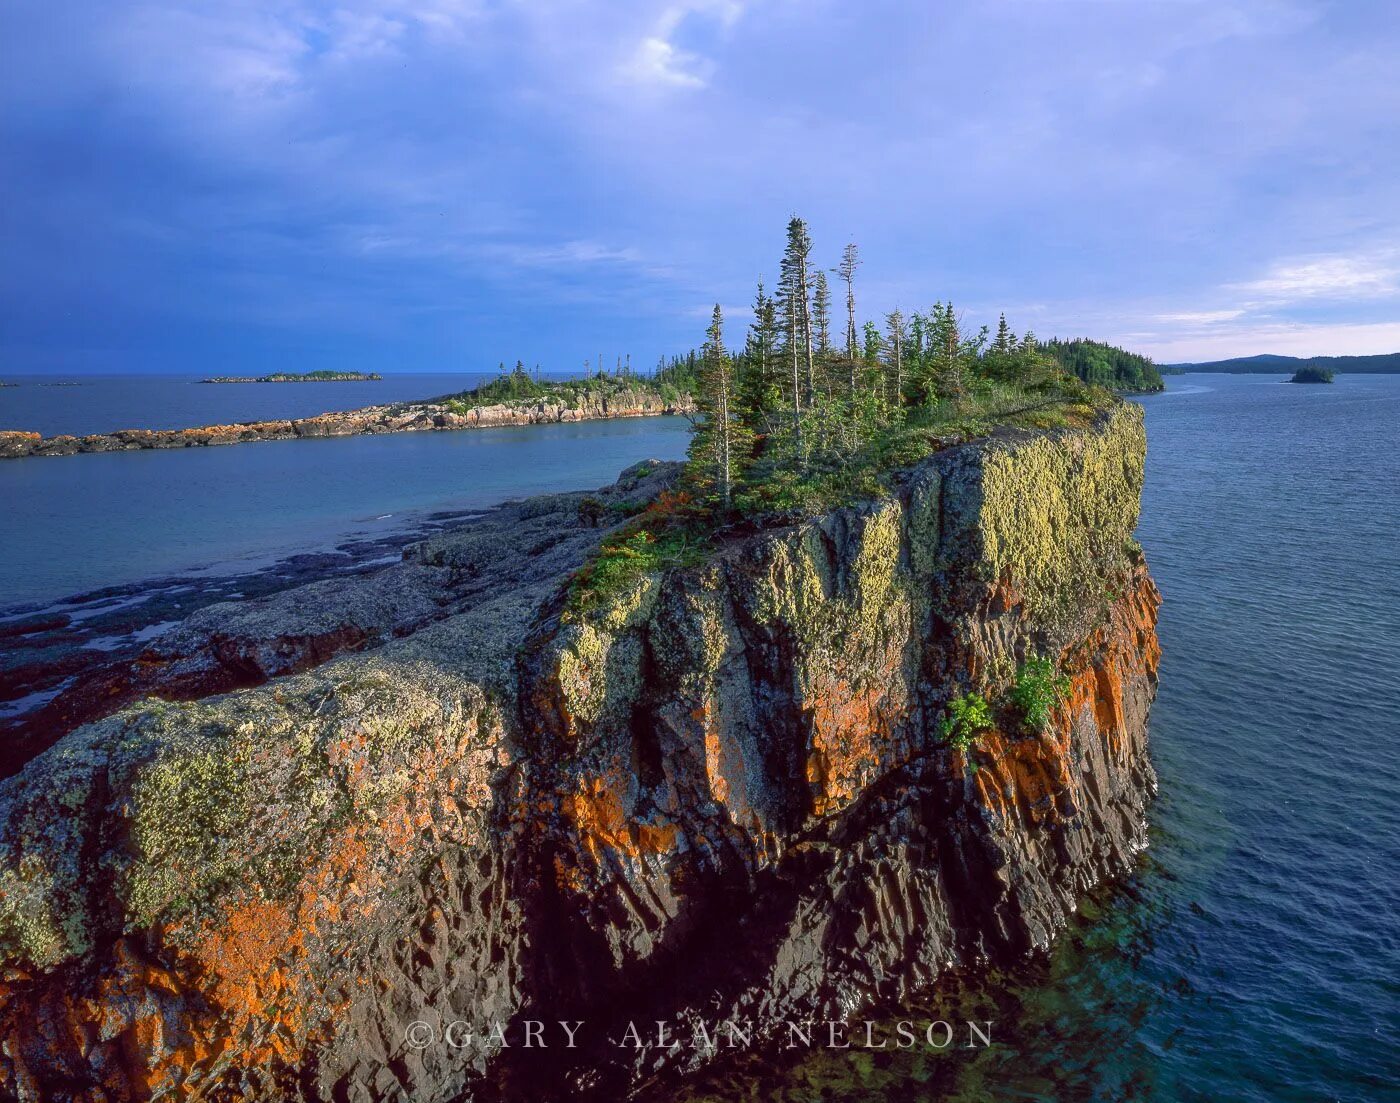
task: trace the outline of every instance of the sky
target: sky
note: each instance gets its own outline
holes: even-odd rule
[[[518,359],[557,372],[628,354],[636,367],[700,344],[713,302],[725,306],[731,344],[740,341],[757,278],[774,283],[788,217],[809,221],[820,266],[835,266],[846,241],[860,245],[859,313],[866,318],[952,299],[968,321],[993,323],[1002,310],[1017,331],[1104,338],[1169,362],[1261,353],[1338,354],[1400,351],[1400,10],[1394,0],[662,0],[343,0],[339,3],[201,0],[14,0],[0,5],[0,374],[236,370],[478,371]]]

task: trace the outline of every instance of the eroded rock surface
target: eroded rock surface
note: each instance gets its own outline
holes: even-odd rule
[[[350,574],[286,588],[262,597],[208,604],[142,646],[125,648],[107,658],[102,651],[65,649],[25,664],[22,649],[11,645],[6,656],[19,658],[0,671],[0,700],[55,686],[53,698],[25,716],[0,721],[0,776],[8,775],[74,728],[149,695],[184,701],[260,684],[269,679],[310,669],[343,652],[369,649],[466,610],[491,594],[500,597],[533,587],[520,601],[522,610],[533,609],[542,585],[552,585],[582,562],[604,533],[595,522],[579,514],[580,503],[592,498],[611,521],[649,501],[678,474],[676,464],[649,461],[625,471],[618,484],[598,491],[550,495],[505,504],[472,521],[404,547],[403,562],[383,570]],[[13,632],[31,634],[49,622],[17,621]],[[48,638],[61,638],[64,618],[53,618]]]
[[[403,636],[265,685],[194,703],[141,703],[74,732],[0,787],[0,944],[6,964],[0,1013],[0,1085],[23,1098],[400,1100],[618,1098],[664,1069],[701,1063],[702,1051],[618,1048],[624,1021],[745,1021],[760,1038],[786,1019],[832,1019],[933,981],[951,965],[1011,959],[1050,942],[1087,888],[1127,869],[1146,840],[1145,807],[1154,785],[1145,736],[1157,665],[1156,592],[1133,541],[1145,445],[1139,410],[1119,405],[1086,430],[1003,436],[946,450],[913,471],[890,498],[726,543],[710,563],[650,578],[585,616],[567,612],[547,565],[521,568],[518,587],[488,586]],[[575,1050],[410,1045],[409,1025],[528,1020],[585,1020]],[[1018,664],[1037,654],[1054,658],[1073,688],[1044,731],[1028,731],[1005,700]],[[938,733],[947,702],[972,691],[991,700],[997,725],[960,753]],[[491,550],[448,540],[421,545],[404,569],[484,578]]]

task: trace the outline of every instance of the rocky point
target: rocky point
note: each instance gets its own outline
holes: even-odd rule
[[[244,621],[240,645],[216,648],[218,609],[183,630],[182,653],[154,663],[138,700],[71,732],[0,785],[0,1092],[23,1099],[429,1101],[623,1096],[706,1061],[703,1050],[616,1046],[624,1022],[745,1022],[760,1039],[794,1019],[837,1019],[932,983],[952,966],[1012,961],[1051,942],[1088,888],[1128,870],[1146,841],[1145,809],[1154,788],[1146,721],[1156,682],[1158,596],[1134,540],[1145,447],[1140,410],[1118,403],[1084,428],[998,434],[945,449],[903,475],[885,498],[723,540],[708,562],[649,576],[584,613],[566,602],[562,585],[619,514],[566,494],[514,504],[509,525],[460,527],[413,547],[403,563],[337,587],[335,601],[296,602],[296,590]],[[414,1030],[471,1022],[585,1021],[575,1049],[414,1044]],[[1071,687],[1043,730],[1028,730],[1005,703],[1019,664],[1048,656]],[[994,726],[961,750],[940,731],[950,701],[972,692],[990,701]],[[675,467],[644,464],[596,499],[635,507],[667,487]],[[198,665],[241,672],[230,682],[179,681]]]

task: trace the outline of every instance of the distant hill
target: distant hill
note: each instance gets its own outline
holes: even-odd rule
[[[1251,373],[1288,374],[1303,366],[1320,368],[1339,373],[1400,373],[1400,353],[1358,356],[1325,356],[1305,358],[1268,354],[1206,362],[1163,365],[1162,371],[1172,374],[1187,372]]]

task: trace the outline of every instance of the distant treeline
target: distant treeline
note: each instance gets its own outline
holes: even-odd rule
[[[1322,356],[1305,358],[1268,354],[1206,362],[1171,364],[1162,369],[1169,373],[1196,372],[1284,374],[1304,366],[1315,367],[1341,373],[1400,373],[1400,353],[1357,356]]]
[[[1057,338],[1041,345],[1043,351],[1054,359],[1066,370],[1085,382],[1120,391],[1159,391],[1163,389],[1163,381],[1155,364],[1147,357],[1101,342],[1083,338],[1063,340]]]

